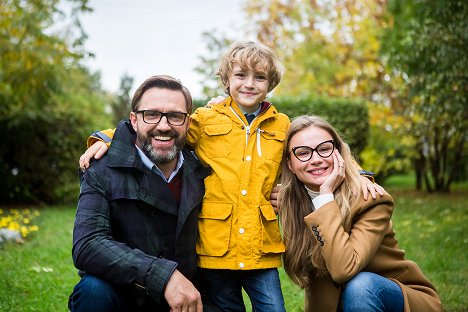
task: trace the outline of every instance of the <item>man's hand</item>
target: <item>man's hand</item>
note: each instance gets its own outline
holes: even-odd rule
[[[360,176],[361,187],[363,194],[364,201],[368,199],[369,192],[374,200],[377,196],[377,192],[381,197],[385,192],[385,191],[383,187],[382,187],[378,184],[374,183],[364,176]]]
[[[205,107],[209,108],[214,105],[216,105],[223,102],[226,98],[223,96],[217,96],[215,99],[214,97],[209,100],[205,106]]]
[[[276,214],[280,213],[279,212],[278,202],[279,196],[279,192],[281,188],[281,184],[276,184],[278,185],[274,186],[270,195],[270,202]]]
[[[191,282],[183,275],[176,269],[168,281],[164,294],[164,296],[168,303],[172,311],[177,312],[202,312],[203,308],[201,299],[201,295]]]
[[[96,159],[100,159],[101,157],[107,153],[108,148],[106,144],[107,143],[105,143],[101,141],[97,141],[87,149],[84,154],[80,157],[79,162],[80,167],[83,171],[89,167],[90,161],[93,157]]]

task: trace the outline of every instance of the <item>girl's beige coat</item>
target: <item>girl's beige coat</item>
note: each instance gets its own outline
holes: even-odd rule
[[[391,220],[394,204],[390,195],[386,194],[374,200],[370,199],[366,201],[362,200],[351,210],[353,223],[350,229],[344,229],[341,225],[341,217],[337,203],[333,201],[323,206],[318,210],[305,217],[305,221],[316,240],[324,241],[321,250],[326,261],[329,274],[322,278],[311,277],[312,285],[306,289],[305,311],[337,311],[343,285],[360,271],[372,272],[388,278],[394,281],[401,287],[404,297],[404,310],[425,312],[434,311],[442,311],[441,301],[433,285],[423,274],[417,264],[404,258],[405,252],[399,248],[394,233]]]

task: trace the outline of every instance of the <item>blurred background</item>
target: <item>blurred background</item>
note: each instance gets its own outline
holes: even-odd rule
[[[74,272],[70,254],[73,216],[79,192],[78,159],[86,147],[86,138],[95,130],[113,128],[120,119],[128,117],[133,92],[148,77],[155,74],[169,74],[179,79],[190,89],[197,105],[204,105],[211,97],[224,94],[215,72],[219,55],[232,42],[238,40],[255,40],[271,46],[284,63],[285,73],[280,84],[269,96],[269,101],[291,117],[303,114],[320,114],[342,131],[363,168],[374,172],[378,182],[401,196],[402,215],[396,214],[396,224],[407,237],[404,244],[418,250],[413,254],[422,265],[443,289],[443,297],[452,311],[467,311],[468,299],[462,294],[468,280],[466,265],[467,230],[468,150],[467,142],[468,40],[468,2],[459,0],[163,0],[0,0],[0,209],[0,228],[12,228],[21,232],[20,242],[32,231],[38,231],[35,243],[23,251],[0,249],[0,265],[15,263],[21,254],[30,265],[23,282],[37,279],[36,272]],[[19,297],[0,294],[0,310],[5,312],[30,296],[31,288],[24,289],[7,270],[3,270],[4,291],[11,289]],[[50,289],[61,294],[64,309],[67,296],[76,280],[74,275],[63,280],[59,277],[47,280],[45,288],[64,284],[66,289]],[[45,239],[56,239],[61,236],[58,249],[40,244]],[[46,266],[36,261],[40,257],[63,259]],[[29,228],[34,217],[39,217],[39,228]],[[434,260],[426,259],[428,250],[432,250]],[[437,226],[442,226],[440,237],[435,235]],[[56,311],[47,304],[43,309]],[[449,245],[444,252],[437,249]],[[13,227],[15,215],[19,221]],[[40,248],[44,253],[33,254]]]
[[[388,1],[304,1],[267,0],[203,1],[176,0],[114,1],[2,0],[0,26],[0,126],[3,132],[0,147],[0,202],[56,203],[77,200],[77,158],[85,150],[85,138],[95,130],[113,126],[129,114],[129,102],[135,89],[146,78],[155,74],[171,74],[187,85],[200,106],[213,96],[224,94],[215,74],[216,64],[222,50],[234,40],[257,40],[273,48],[285,64],[284,77],[269,99],[291,117],[306,113],[321,114],[338,127],[352,146],[363,167],[374,172],[380,183],[393,174],[414,173],[416,189],[431,192],[449,192],[453,181],[466,179],[467,159],[466,131],[467,123],[467,32],[467,4],[463,1],[396,0]]]

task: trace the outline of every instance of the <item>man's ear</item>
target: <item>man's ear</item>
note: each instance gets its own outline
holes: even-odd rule
[[[189,115],[187,119],[187,130],[189,128],[192,120],[192,115]]]
[[[136,133],[138,128],[137,125],[137,114],[134,112],[130,112],[130,113],[129,117],[133,128]]]

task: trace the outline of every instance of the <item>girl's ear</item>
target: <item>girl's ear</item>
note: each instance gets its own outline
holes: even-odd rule
[[[291,171],[294,175],[295,174],[293,169],[292,168],[291,163],[289,158],[286,162],[287,162],[288,167]]]

